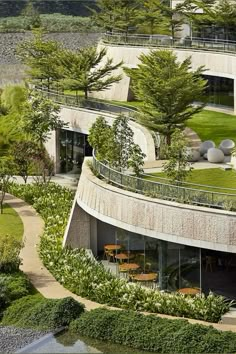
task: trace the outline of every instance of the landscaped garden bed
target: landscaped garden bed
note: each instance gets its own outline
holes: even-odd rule
[[[53,184],[31,185],[20,185],[12,184],[9,190],[10,193],[24,199],[34,207],[41,215],[45,222],[45,231],[41,239],[40,248],[40,255],[44,263],[57,280],[73,292],[81,296],[100,303],[127,309],[167,314],[177,316],[199,319],[211,322],[218,322],[223,314],[229,310],[230,305],[223,297],[210,294],[208,296],[200,295],[194,297],[173,293],[167,293],[144,288],[114,276],[108,271],[104,269],[103,265],[94,260],[83,250],[73,249],[62,249],[62,240],[67,223],[73,197],[72,191]]]

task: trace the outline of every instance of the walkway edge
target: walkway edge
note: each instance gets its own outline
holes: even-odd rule
[[[39,257],[37,250],[40,240],[40,236],[42,235],[44,228],[44,222],[34,208],[22,200],[7,193],[5,200],[5,202],[15,209],[23,222],[24,230],[23,238],[24,246],[20,253],[20,256],[22,260],[21,270],[27,275],[34,286],[45,298],[62,298],[70,296],[79,302],[85,305],[86,310],[91,310],[97,308],[105,307],[111,309],[120,310],[120,309],[96,303],[76,295],[66,289],[58,282],[55,279],[43,264]],[[192,319],[187,319],[189,323],[196,324],[196,323],[214,327],[219,330],[226,331],[230,330],[236,333],[236,326],[232,325],[220,324],[221,323],[216,324]],[[184,319],[181,317],[176,317],[167,315],[155,314],[159,317],[173,319]],[[150,315],[150,313],[143,313],[146,315]]]

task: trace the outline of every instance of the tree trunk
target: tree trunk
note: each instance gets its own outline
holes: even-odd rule
[[[167,134],[166,137],[166,142],[169,147],[171,144],[171,134]]]
[[[86,88],[84,91],[85,97],[85,99],[88,99],[88,90]]]

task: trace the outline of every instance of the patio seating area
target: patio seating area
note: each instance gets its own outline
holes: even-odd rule
[[[155,266],[155,272],[152,268],[152,264],[145,261],[145,254],[140,250],[130,251],[126,250],[125,246],[118,244],[105,244],[104,247],[104,251],[103,258],[102,262],[105,268],[109,270],[114,274],[119,277],[124,278],[132,282],[137,282],[141,285],[146,286],[152,288],[158,288],[158,271]]]

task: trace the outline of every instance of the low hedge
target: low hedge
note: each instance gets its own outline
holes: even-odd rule
[[[71,322],[69,329],[73,332],[86,336],[132,347],[138,349],[162,353],[236,353],[236,333],[218,331],[211,326],[209,327],[198,324],[190,324],[185,320],[175,320],[165,319],[152,315],[146,316],[136,312],[111,310],[102,308],[83,313],[79,318]]]
[[[19,271],[19,272],[7,274],[8,273],[0,273],[0,316],[2,311],[2,310],[6,308],[11,302],[24,296],[26,296],[35,293],[35,290],[31,284],[29,280],[25,274]]]
[[[13,302],[4,312],[1,324],[4,325],[13,325],[17,327],[37,329],[55,329],[69,325],[71,321],[79,317],[84,310],[84,306],[72,298],[70,297],[59,299],[45,299],[39,294],[35,295],[27,296]]]
[[[41,184],[22,185],[12,184],[9,189],[10,193],[23,199],[32,205],[41,215],[45,222],[45,229],[40,244],[40,255],[44,264],[59,282],[73,292],[81,296],[100,303],[127,309],[151,312],[186,317],[203,320],[211,322],[218,322],[223,314],[229,310],[231,303],[225,301],[224,297],[211,294],[207,296],[203,295],[199,295],[194,297],[173,293],[170,294],[142,287],[138,284],[130,283],[124,279],[119,279],[108,271],[104,269],[103,265],[94,260],[83,250],[62,249],[62,241],[73,199],[73,195],[71,191],[53,183],[48,184]]]

